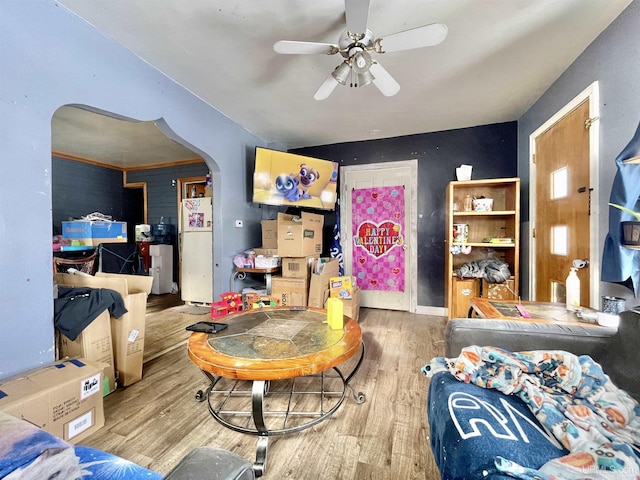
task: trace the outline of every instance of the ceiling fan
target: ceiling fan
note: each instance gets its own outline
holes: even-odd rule
[[[313,96],[317,100],[326,99],[339,84],[355,87],[364,86],[372,82],[386,96],[392,96],[398,93],[400,86],[396,81],[369,52],[373,51],[379,54],[437,45],[444,41],[448,31],[446,25],[439,23],[431,24],[377,38],[367,29],[370,0],[345,0],[346,29],[340,36],[337,44],[282,40],[275,43],[273,47],[276,52],[282,54],[324,54],[333,55],[339,52],[345,59],[326,79]]]

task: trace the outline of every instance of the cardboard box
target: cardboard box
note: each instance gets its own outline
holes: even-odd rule
[[[74,341],[60,333],[60,354],[61,358],[72,358],[79,357],[105,364],[102,390],[102,394],[106,395],[112,392],[116,389],[113,346],[109,311],[105,310],[82,331]]]
[[[308,282],[306,279],[288,278],[278,275],[272,277],[271,292],[271,296],[276,298],[277,302],[280,306],[307,306],[308,292]]]
[[[89,246],[92,245],[92,239],[91,222],[87,221],[62,221],[62,237],[76,242],[80,245],[85,245]]]
[[[102,243],[127,243],[127,222],[108,222],[86,221],[62,221],[62,237],[77,242],[81,245],[91,246],[97,246]]]
[[[312,256],[296,257],[284,257],[282,260],[282,276],[286,278],[296,278],[309,279],[311,274],[311,270],[315,261],[317,260],[318,256],[313,254]]]
[[[302,257],[312,255],[320,255],[322,252],[322,232],[324,217],[321,215],[305,212],[301,212],[301,216],[296,216],[282,213],[278,213],[277,228],[278,244],[277,242],[278,254],[282,257]]]
[[[360,288],[356,286],[353,290],[351,299],[343,299],[343,311],[345,315],[351,318],[356,321],[359,321],[360,299]]]
[[[518,300],[514,290],[515,286],[515,280],[510,279],[503,283],[490,283],[483,279],[482,280],[482,296],[492,300]]]
[[[255,268],[275,268],[280,266],[282,261],[281,257],[275,256],[271,256],[257,255],[254,259]]]
[[[344,276],[342,277],[332,277],[329,279],[330,285],[330,297],[335,297],[344,299],[348,299],[352,298],[353,292],[356,285],[355,277],[349,276]]]
[[[319,258],[314,261],[310,282],[308,296],[308,307],[324,308],[325,303],[329,296],[329,281],[331,277],[335,277],[339,275],[339,263],[338,259],[332,258]],[[322,273],[316,273],[318,264],[322,264]]]
[[[91,229],[92,245],[97,246],[103,243],[127,243],[127,222],[103,222],[91,221]]]
[[[0,381],[0,410],[14,416],[25,420],[56,436],[72,443],[76,443],[95,432],[104,425],[103,397],[101,393],[101,388],[104,365],[80,358],[60,361],[53,364]]]
[[[277,248],[266,248],[263,247],[259,248],[254,248],[253,251],[256,256],[262,255],[263,256],[278,256],[278,252]]]
[[[146,306],[147,298],[153,285],[153,277],[133,275],[114,274],[98,272],[95,277],[89,276],[66,274],[55,274],[55,281],[60,285],[75,287],[109,288],[121,294],[128,312],[118,319],[111,317],[111,325],[116,375],[118,385],[127,386],[139,381],[142,377],[144,346]]]
[[[278,239],[277,232],[278,220],[261,220],[262,232],[262,248],[269,249],[278,249]]]

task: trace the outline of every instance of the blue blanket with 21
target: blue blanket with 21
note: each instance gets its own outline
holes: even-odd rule
[[[570,452],[566,455],[550,460],[538,469],[525,467],[507,458],[497,457],[494,462],[497,470],[513,477],[527,480],[535,478],[544,479],[640,479],[640,408],[637,402],[624,391],[617,388],[597,363],[587,356],[578,356],[562,351],[533,351],[516,353],[493,347],[470,346],[463,349],[459,357],[451,359],[437,357],[421,369],[428,376],[447,371],[460,381],[519,397],[528,407],[539,422]]]

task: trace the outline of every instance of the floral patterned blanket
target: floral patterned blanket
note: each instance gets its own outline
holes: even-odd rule
[[[588,356],[579,356],[563,351],[544,351],[512,352],[493,347],[470,346],[465,348],[457,358],[436,357],[421,369],[428,378],[438,372],[449,371],[457,380],[519,397],[529,408],[538,421],[547,428],[570,453],[565,456],[549,461],[538,470],[527,468],[501,457],[496,457],[495,464],[497,470],[507,475],[524,480],[542,479],[547,480],[580,480],[629,479],[640,480],[640,406],[630,395],[616,387],[598,364]]]

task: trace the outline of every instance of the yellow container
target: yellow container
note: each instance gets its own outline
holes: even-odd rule
[[[329,298],[327,301],[327,321],[329,326],[333,329],[343,329],[344,320],[343,313],[344,309],[342,300],[338,298]]]

